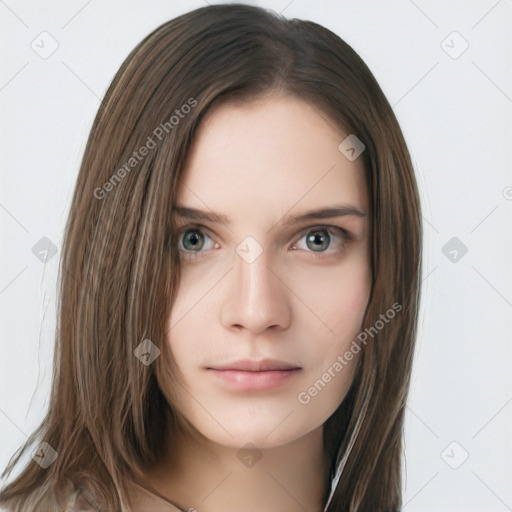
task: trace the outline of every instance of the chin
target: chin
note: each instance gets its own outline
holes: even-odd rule
[[[314,411],[319,413],[317,417],[312,415],[313,411],[305,408],[299,404],[288,404],[284,406],[276,407],[270,411],[268,407],[254,408],[249,412],[246,408],[235,414],[223,414],[210,410],[211,416],[203,411],[197,416],[188,418],[194,427],[203,437],[212,442],[228,447],[239,449],[250,443],[261,449],[269,449],[288,444],[308,434],[321,426],[336,408],[335,404],[327,411]],[[230,412],[234,412],[233,406]]]

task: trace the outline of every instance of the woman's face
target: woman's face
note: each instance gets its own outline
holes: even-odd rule
[[[179,248],[183,263],[181,283],[167,328],[168,343],[179,370],[177,407],[202,435],[215,442],[237,448],[250,442],[263,449],[288,443],[320,427],[338,407],[349,389],[360,353],[353,343],[360,330],[372,283],[369,262],[369,220],[367,195],[362,158],[350,161],[337,147],[348,136],[307,103],[290,97],[281,96],[258,101],[250,106],[223,105],[209,112],[201,125],[183,179],[177,203],[181,214],[177,218],[180,227]],[[311,215],[301,220],[305,214],[336,208],[343,209],[332,216]],[[350,350],[352,359],[343,356]]]

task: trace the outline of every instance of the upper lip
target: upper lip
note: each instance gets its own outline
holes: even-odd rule
[[[300,369],[300,366],[282,361],[269,359],[255,360],[244,359],[231,362],[224,364],[206,367],[209,369],[218,370],[220,371],[233,370],[254,372],[287,370]]]

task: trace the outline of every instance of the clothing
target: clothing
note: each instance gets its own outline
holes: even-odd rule
[[[135,482],[131,482],[134,488],[134,492],[133,503],[131,512],[184,512],[162,497],[156,495]],[[110,511],[101,511],[94,499],[84,488],[80,487],[73,492],[66,509],[62,512],[112,512]]]
[[[132,512],[184,512],[184,511],[162,497],[158,496],[147,489],[134,482],[131,482],[136,490],[133,503]]]

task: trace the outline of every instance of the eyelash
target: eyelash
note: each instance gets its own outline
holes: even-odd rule
[[[340,238],[340,247],[327,254],[323,252],[317,253],[313,251],[305,251],[312,254],[315,259],[320,260],[330,260],[339,258],[345,251],[347,243],[354,239],[349,232],[339,226],[327,225],[314,225],[300,231],[297,235],[296,241],[293,243],[293,247],[306,235],[311,232],[320,231],[325,231],[332,236],[334,230],[334,235]],[[210,231],[206,227],[199,224],[191,224],[179,228],[179,241],[181,245],[183,235],[190,230],[197,230],[202,232],[212,239],[212,237],[206,232]],[[187,251],[189,250],[179,248],[179,250],[187,260],[196,260],[204,257],[205,251]]]

